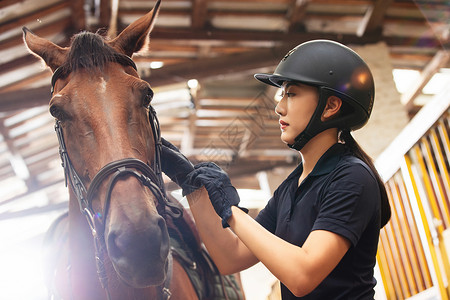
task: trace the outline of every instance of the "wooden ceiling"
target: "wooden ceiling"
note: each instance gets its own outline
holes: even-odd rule
[[[271,72],[285,52],[302,42],[319,38],[336,40],[349,45],[364,45],[383,41],[389,47],[391,62],[395,68],[415,69],[421,71],[420,81],[402,99],[406,110],[413,114],[419,109],[413,101],[431,77],[443,67],[448,67],[450,4],[448,0],[247,0],[163,0],[157,23],[151,35],[150,49],[133,57],[143,78],[153,86],[156,96],[154,105],[161,124],[163,136],[181,148],[184,153],[196,161],[211,160],[221,163],[238,187],[259,188],[255,173],[279,166],[294,166],[297,161],[295,152],[288,149],[279,139],[279,129],[273,115],[275,90],[265,87],[252,79],[255,72]],[[153,7],[155,1],[131,0],[1,0],[0,8],[0,219],[62,206],[67,199],[52,120],[48,112],[50,73],[36,58],[28,53],[22,41],[22,27],[26,26],[38,35],[49,39],[62,46],[68,46],[72,35],[83,30],[104,32],[113,35]],[[198,88],[188,88],[187,83],[191,79],[199,80]],[[163,66],[157,69],[151,68],[151,62],[162,62]]]

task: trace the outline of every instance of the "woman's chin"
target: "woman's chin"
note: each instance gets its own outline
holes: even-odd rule
[[[286,136],[283,136],[283,132],[281,135],[281,141],[286,144],[288,145],[293,144],[295,140]]]

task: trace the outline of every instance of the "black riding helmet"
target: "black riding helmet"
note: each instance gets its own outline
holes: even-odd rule
[[[366,124],[370,116],[374,100],[374,81],[369,68],[359,55],[349,48],[337,42],[326,40],[313,40],[299,45],[287,53],[278,65],[273,74],[254,74],[255,78],[264,83],[280,88],[285,81],[297,82],[317,87],[319,91],[319,100],[318,105],[312,117],[304,131],[297,136],[294,143],[290,147],[300,151],[306,143],[317,134],[329,128],[337,128],[343,130],[357,130]],[[339,97],[343,102],[340,115],[333,119],[325,122],[321,122],[321,115],[328,99],[332,95]]]

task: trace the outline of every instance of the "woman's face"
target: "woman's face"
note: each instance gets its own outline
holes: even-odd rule
[[[318,104],[318,89],[315,87],[299,83],[285,82],[282,87],[282,99],[276,106],[275,111],[279,116],[279,122],[281,130],[281,140],[287,144],[293,144],[297,136],[305,129],[311,118]]]

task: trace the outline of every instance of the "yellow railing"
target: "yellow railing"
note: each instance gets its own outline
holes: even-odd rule
[[[392,211],[391,221],[381,230],[377,263],[385,294],[377,297],[381,299],[407,299],[414,296],[414,299],[426,299],[431,295],[436,299],[449,299],[450,265],[449,261],[450,247],[450,208],[450,144],[449,140],[450,128],[450,96],[443,95],[433,102],[423,113],[419,113],[414,121],[384,153],[377,159],[376,164],[385,182]],[[425,129],[416,129],[427,125]],[[419,297],[427,293],[427,297]]]

